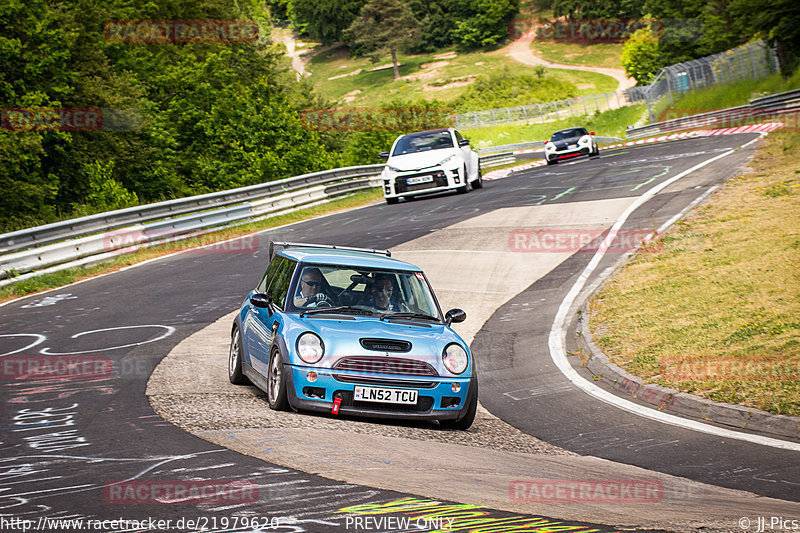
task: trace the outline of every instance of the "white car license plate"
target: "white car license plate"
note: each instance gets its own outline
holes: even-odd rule
[[[568,148],[571,149],[575,149],[579,146],[575,145],[569,145]]]
[[[418,176],[407,178],[407,184],[410,185],[432,182],[434,178],[430,176]]]
[[[413,405],[417,404],[418,390],[380,388],[355,386],[353,398],[356,401],[365,401],[385,403],[406,404]]]

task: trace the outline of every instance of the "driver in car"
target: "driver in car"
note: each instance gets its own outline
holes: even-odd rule
[[[390,276],[385,274],[377,274],[373,283],[370,289],[370,300],[369,305],[382,312],[407,312],[410,310],[403,303],[392,298],[393,294],[393,284]]]
[[[294,300],[294,305],[298,307],[329,307],[332,305],[328,297],[323,290],[323,279],[321,271],[315,267],[309,267],[304,269],[298,287],[297,293]]]

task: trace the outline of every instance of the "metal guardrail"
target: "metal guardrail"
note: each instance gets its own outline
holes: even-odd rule
[[[146,223],[129,223],[130,217],[137,215],[137,207],[16,232],[29,236],[29,242],[37,243],[47,238],[48,244],[0,255],[0,286],[28,277],[27,273],[59,265],[83,264],[93,257],[105,259],[144,247],[171,241],[178,241],[221,226],[230,226],[260,219],[329,200],[348,193],[380,186],[380,182],[374,178],[384,165],[369,165],[306,175],[261,185],[145,206],[138,209],[142,212],[140,219],[159,217]],[[215,208],[209,208],[214,201],[229,203],[243,197],[255,199]],[[165,217],[163,209],[175,208],[177,203],[185,214]],[[279,191],[286,188],[287,192],[263,198],[265,191],[276,189],[276,183]],[[74,233],[87,232],[94,234],[74,237]],[[357,176],[365,173],[370,174],[373,178]],[[43,229],[43,239],[36,234]],[[104,220],[110,221],[107,226],[101,226]],[[59,225],[62,233],[57,233]],[[308,182],[316,183],[309,187]]]
[[[627,130],[626,136],[629,140],[660,133],[668,133],[691,128],[712,126],[721,127],[735,127],[744,125],[749,121],[766,117],[800,112],[800,89],[775,94],[754,99],[747,105],[677,118]]]
[[[21,230],[0,235],[0,253],[4,253],[91,234],[100,231],[107,231],[133,224],[195,212],[202,209],[211,209],[300,189],[307,186],[379,174],[384,165],[366,165],[305,174],[300,176],[219,192],[200,195],[112,211]]]
[[[218,228],[240,224],[328,201],[333,198],[357,191],[382,186],[377,176],[385,165],[378,164],[323,171],[246,187],[102,213],[13,232],[0,235],[0,286],[36,275],[44,269],[53,270],[96,263],[145,247],[186,239]],[[481,167],[487,167],[503,165],[514,161],[513,153],[507,151],[481,157]]]

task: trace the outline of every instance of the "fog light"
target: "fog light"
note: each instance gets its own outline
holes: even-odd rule
[[[461,385],[458,383],[453,383],[451,387],[451,389],[454,393],[458,393],[461,389]]]
[[[308,381],[313,383],[314,382],[317,380],[317,374],[314,372],[312,371],[307,373],[307,379]]]

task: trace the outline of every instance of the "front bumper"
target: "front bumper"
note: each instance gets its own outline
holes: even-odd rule
[[[289,402],[293,409],[331,413],[335,397],[342,398],[338,414],[371,417],[428,420],[454,420],[460,418],[467,407],[467,398],[475,377],[411,376],[403,376],[380,374],[361,375],[353,372],[298,366],[284,365]],[[380,387],[398,389],[414,389],[418,391],[418,399],[416,405],[353,401],[354,386]],[[317,375],[316,381],[310,381],[307,376],[311,370]],[[453,383],[458,383],[461,387],[457,393],[452,390]]]
[[[545,157],[550,160],[572,157],[583,155],[589,155],[591,152],[591,145],[579,145],[575,148],[558,149],[550,151],[545,150]]]
[[[463,186],[467,177],[463,175],[463,170],[458,168],[452,169],[447,169],[440,167],[434,167],[420,171],[400,172],[383,173],[384,198],[397,198],[423,194],[427,194],[450,190]],[[418,181],[418,183],[409,183],[409,180]]]

